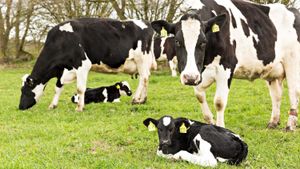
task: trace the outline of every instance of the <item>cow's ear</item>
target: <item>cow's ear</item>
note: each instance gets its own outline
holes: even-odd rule
[[[157,126],[158,122],[157,120],[150,118],[148,118],[144,120],[143,123],[148,129],[150,131],[156,131],[157,130]]]
[[[184,118],[179,118],[177,119],[176,120],[175,125],[178,127],[179,131],[179,133],[185,134],[190,127],[190,123],[188,119]]]
[[[153,21],[151,24],[152,28],[159,34],[162,36],[162,32],[163,34],[165,30],[166,31],[168,35],[169,34],[174,34],[175,36],[175,30],[176,24],[170,23],[166,22],[168,21],[162,20],[156,20],[158,21]]]
[[[224,24],[227,17],[227,15],[226,14],[222,14],[220,15],[219,15],[210,19],[209,20],[204,22],[205,26],[205,33],[210,31],[214,33],[219,32],[222,28]]]

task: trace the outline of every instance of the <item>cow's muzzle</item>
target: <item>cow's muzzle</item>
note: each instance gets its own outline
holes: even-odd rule
[[[181,80],[182,84],[187,85],[195,86],[199,84],[201,82],[200,75],[198,74],[184,74],[181,76]]]

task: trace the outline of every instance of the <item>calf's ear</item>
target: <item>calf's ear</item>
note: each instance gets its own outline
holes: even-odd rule
[[[204,22],[205,28],[205,33],[210,31],[214,33],[219,32],[222,28],[224,24],[227,17],[227,15],[226,14],[222,14],[220,15],[219,15],[210,19],[209,20]]]
[[[150,118],[148,118],[144,120],[143,123],[148,129],[150,131],[156,131],[157,129],[157,125],[158,121],[154,119]]]
[[[180,133],[184,133],[182,134],[187,133],[188,128],[189,130],[190,124],[189,122],[188,119],[178,118],[180,119],[176,119],[175,125],[178,126],[179,132]]]
[[[168,23],[167,21],[163,20],[156,20],[158,21],[153,21],[151,24],[152,27],[155,31],[156,32],[162,36],[163,32],[166,31],[168,35],[169,33],[170,35],[170,33],[175,35],[175,25],[177,24]]]

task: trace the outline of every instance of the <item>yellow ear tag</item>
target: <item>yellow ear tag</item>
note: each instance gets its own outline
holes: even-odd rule
[[[180,133],[187,133],[187,129],[184,123],[183,122],[179,129],[180,131]]]
[[[165,28],[163,26],[160,32],[161,37],[166,37],[168,33],[167,32]]]
[[[219,32],[220,30],[219,26],[217,24],[213,24],[212,28],[212,32],[215,33],[215,32]]]
[[[148,130],[151,131],[156,131],[156,129],[157,129],[155,125],[150,121],[148,126]]]
[[[118,85],[115,87],[118,89],[120,89],[120,86]]]

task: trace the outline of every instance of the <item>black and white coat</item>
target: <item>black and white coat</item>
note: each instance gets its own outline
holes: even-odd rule
[[[105,64],[113,68],[117,68],[124,64],[126,59],[130,56],[134,59],[139,71],[140,81],[137,89],[132,101],[134,103],[145,103],[147,96],[148,81],[150,76],[150,69],[152,62],[151,46],[153,34],[153,30],[149,23],[139,20],[132,20],[122,21],[110,19],[86,18],[81,18],[68,21],[57,25],[48,32],[47,38],[44,46],[38,58],[30,75],[24,75],[23,79],[19,109],[24,110],[29,108],[36,104],[42,95],[45,87],[48,81],[53,78],[57,78],[55,94],[49,108],[56,108],[60,95],[63,89],[63,85],[71,82],[77,79],[77,91],[79,98],[76,110],[82,112],[84,105],[84,96],[88,74],[92,64]]]
[[[177,23],[169,23],[162,20],[152,22],[153,27],[158,34],[163,27],[170,33],[175,35],[176,52],[181,83],[185,85],[193,85],[196,96],[200,103],[205,120],[209,123],[215,123],[213,116],[206,100],[205,90],[213,83],[216,82],[216,91],[214,99],[214,103],[217,113],[216,125],[225,127],[224,114],[232,78],[253,80],[259,78],[264,79],[267,83],[272,101],[272,113],[268,126],[270,129],[278,126],[280,119],[280,107],[283,89],[283,79],[287,80],[290,105],[289,116],[286,127],[287,130],[295,130],[297,123],[297,113],[300,91],[300,14],[298,10],[292,8],[288,8],[281,4],[260,5],[249,1],[237,0],[190,0],[190,10],[185,13]]]
[[[125,96],[131,96],[132,94],[129,83],[126,81],[122,81],[110,86],[106,86],[95,88],[87,88],[87,90],[85,92],[85,104],[94,103],[104,102],[102,103],[110,102],[120,102],[120,98],[122,95]],[[74,103],[78,103],[79,98],[77,93],[71,97],[71,101]]]
[[[206,124],[196,121],[185,118],[178,118],[174,119],[170,116],[164,116],[157,120],[151,118],[147,118],[143,123],[151,131],[158,130],[159,146],[157,151],[157,155],[162,157],[175,159],[179,160],[179,159],[203,166],[210,166],[212,167],[217,166],[217,161],[223,162],[227,162],[228,164],[235,165],[239,164],[247,157],[248,151],[248,147],[246,143],[237,135],[231,131],[227,129],[210,124]]]

